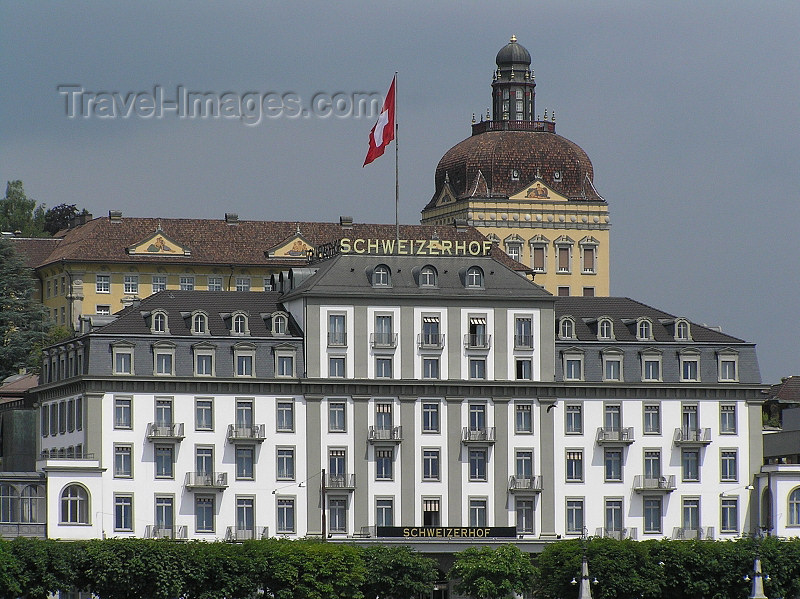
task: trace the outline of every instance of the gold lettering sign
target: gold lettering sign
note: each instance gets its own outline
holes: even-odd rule
[[[439,256],[486,256],[490,254],[492,244],[490,240],[457,241],[424,239],[402,239],[342,238],[339,242],[338,252],[343,254],[392,255]]]

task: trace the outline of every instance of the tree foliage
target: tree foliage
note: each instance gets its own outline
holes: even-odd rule
[[[24,190],[22,181],[16,180],[7,182],[6,194],[0,201],[0,230],[7,232],[19,232],[25,237],[38,237],[44,235],[45,210],[43,205],[37,206],[36,201],[28,198]]]
[[[370,546],[362,550],[362,558],[366,567],[366,578],[362,588],[365,599],[403,599],[430,594],[438,575],[437,565],[435,561],[425,557],[407,547]]]
[[[531,562],[531,557],[512,544],[500,546],[496,551],[490,548],[470,548],[455,555],[455,562],[450,571],[450,577],[458,580],[454,588],[461,594],[466,594],[476,599],[503,599],[514,593],[520,594],[531,589],[535,569]]]
[[[81,213],[78,209],[75,204],[60,204],[47,210],[44,215],[43,231],[50,235],[54,235],[59,231],[68,228],[71,220]],[[85,208],[82,212],[86,214]]]

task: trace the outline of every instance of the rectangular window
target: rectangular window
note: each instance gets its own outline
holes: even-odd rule
[[[469,430],[474,431],[486,430],[486,405],[481,403],[471,403],[469,406]]]
[[[423,522],[423,526],[440,526],[440,499],[427,498],[423,498],[422,502]]]
[[[196,376],[213,376],[213,356],[210,354],[196,354],[195,358],[196,360]]]
[[[660,406],[659,405],[644,405],[644,434],[661,434]]]
[[[345,410],[345,402],[331,402],[329,405],[329,432],[342,432],[346,431]]]
[[[330,533],[347,533],[347,510],[346,506],[347,502],[346,498],[331,497],[328,501],[329,515],[328,519],[329,529]]]
[[[603,359],[604,363],[604,380],[609,381],[621,381],[622,363],[621,358],[615,357],[604,357]]]
[[[721,498],[721,532],[726,533],[738,533],[738,498]]]
[[[252,480],[254,477],[254,447],[250,445],[237,445],[235,450],[236,460],[236,478],[242,480]],[[211,471],[213,471],[213,466],[211,466]]]
[[[335,357],[329,357],[329,377],[342,378],[346,377],[345,368],[345,357],[341,356]]]
[[[282,377],[294,377],[294,357],[290,355],[277,355],[277,376]]]
[[[251,285],[251,279],[248,277],[236,277],[236,291],[243,292],[250,291]]]
[[[376,477],[377,480],[391,480],[393,477],[393,449],[389,448],[385,449],[375,449]]]
[[[487,480],[487,449],[469,449],[469,479],[472,481],[483,481]]]
[[[533,378],[532,373],[532,360],[528,358],[517,358],[515,362],[516,380],[530,380]]]
[[[721,481],[728,482],[734,482],[738,480],[737,451],[735,450],[721,450]]]
[[[152,289],[153,293],[155,293],[166,290],[167,286],[167,277],[164,275],[153,275],[152,278]]]
[[[605,530],[613,533],[620,533],[623,529],[623,501],[620,499],[605,499]]]
[[[282,480],[295,480],[295,452],[294,448],[277,448],[277,479]]]
[[[96,293],[110,293],[110,275],[105,275],[98,274],[96,277]]]
[[[43,405],[40,409],[41,421],[41,433],[43,437],[49,436],[49,408],[47,405]]]
[[[155,526],[157,530],[163,533],[171,535],[173,531],[174,521],[174,497],[168,497],[160,496],[155,498]]]
[[[332,479],[344,479],[347,473],[346,462],[346,450],[342,449],[329,449],[329,474]]]
[[[159,427],[170,427],[173,423],[173,417],[172,412],[173,404],[171,399],[156,399],[155,412],[155,424]]]
[[[518,433],[533,433],[532,422],[532,404],[516,404],[515,409],[515,431]]]
[[[156,375],[173,375],[173,353],[156,353],[155,360],[156,358]]]
[[[582,405],[567,405],[566,408],[565,429],[567,434],[582,434],[583,430],[582,423]]]
[[[174,447],[171,445],[156,445],[154,449],[155,457],[155,478],[174,478]]]
[[[114,352],[114,370],[115,374],[132,374],[132,350],[126,351],[115,349]]]
[[[213,399],[196,399],[196,419],[195,426],[196,430],[213,430]]]
[[[690,499],[684,498],[682,501],[682,527],[686,530],[699,530],[700,522],[700,500],[695,498]]]
[[[273,290],[273,286],[272,279],[267,277],[263,277],[263,283],[264,291],[271,291]]]
[[[328,346],[342,346],[346,345],[346,323],[344,314],[329,314],[328,331]]]
[[[559,273],[570,273],[570,254],[571,248],[568,246],[559,246],[557,249],[557,260],[558,262],[557,269]]]
[[[643,362],[643,380],[648,381],[659,381],[661,377],[660,370],[661,360],[660,359],[645,359]]]
[[[471,358],[469,361],[469,379],[486,379],[486,360],[482,358]]]
[[[422,426],[423,432],[439,432],[439,403],[423,403],[422,408]]]
[[[250,429],[253,427],[254,419],[254,411],[253,400],[247,399],[236,399],[236,425],[237,429]]]
[[[195,465],[198,478],[204,477],[210,480],[214,472],[214,447],[195,447]]]
[[[604,405],[604,427],[606,431],[617,432],[621,430],[621,405],[612,404],[612,405]]]
[[[515,452],[515,476],[520,479],[524,479],[528,480],[533,478],[533,452],[529,450],[520,450]]]
[[[123,289],[125,294],[138,294],[139,280],[138,275],[124,275],[124,285]]]
[[[378,357],[376,359],[376,363],[375,374],[376,378],[392,378],[392,358]]]
[[[662,534],[662,502],[661,498],[655,497],[645,497],[643,501],[644,506],[644,532],[651,534]]]
[[[579,482],[583,481],[583,450],[568,450],[566,454],[566,481]]]
[[[734,358],[720,358],[719,363],[719,381],[733,382],[738,380],[737,365],[737,360]]]
[[[209,276],[207,280],[208,291],[223,291],[223,278],[216,276]]]
[[[278,432],[294,432],[294,405],[292,401],[277,401],[277,409],[276,428]]]
[[[179,280],[179,286],[180,290],[187,291],[194,291],[194,286],[195,280],[193,276],[181,276]]]
[[[74,432],[74,400],[69,399],[67,403],[66,422],[67,432]]]
[[[133,498],[129,495],[115,495],[114,499],[115,505],[114,531],[133,531]]]
[[[59,407],[59,432],[62,434],[66,433],[66,402],[62,401],[58,403]]]
[[[394,526],[393,511],[393,506],[394,500],[391,498],[376,498],[376,526]]]
[[[121,429],[130,429],[132,425],[132,399],[117,397],[115,400],[115,405],[114,428]]]
[[[523,499],[519,498],[515,500],[516,512],[516,521],[517,533],[524,534],[530,534],[534,533],[534,502],[530,499]]]
[[[295,533],[295,500],[292,498],[278,498],[277,503],[277,533]]]
[[[736,434],[737,430],[736,421],[736,408],[735,404],[722,404],[720,407],[720,434]]]
[[[390,315],[375,315],[374,345],[385,347],[393,346],[394,342],[392,316]]]
[[[605,481],[614,481],[614,482],[622,480],[622,451],[618,449],[606,449],[604,452],[605,474]]]
[[[564,361],[564,374],[565,380],[582,380],[582,363],[583,361],[581,356],[571,355],[573,356],[565,356]]]
[[[660,466],[661,462],[661,453],[657,450],[649,450],[644,452],[644,478],[651,481],[659,479],[661,476],[661,470]]]
[[[241,531],[246,533],[245,538],[255,538],[254,498],[250,497],[236,497],[236,528],[237,532]]]
[[[250,354],[240,354],[236,356],[236,376],[253,376],[253,356]]]
[[[195,496],[196,532],[214,532],[214,496]]]
[[[531,247],[532,255],[532,268],[535,272],[540,273],[545,272],[546,266],[546,258],[545,247],[540,245],[536,245]]]
[[[532,320],[530,317],[515,317],[515,331],[514,346],[518,349],[529,349],[533,347]]]
[[[585,246],[583,248],[583,273],[588,273],[590,274],[595,272],[595,247]]]
[[[423,452],[423,480],[439,480],[440,474],[440,453],[438,449],[425,449]]]
[[[391,431],[393,427],[393,409],[391,403],[376,403],[375,408],[375,430]]]
[[[434,357],[432,358],[423,358],[422,364],[423,368],[423,379],[439,379],[439,357]]]
[[[699,481],[699,451],[695,449],[682,449],[682,477],[683,481]]]
[[[441,347],[443,344],[443,336],[440,335],[440,323],[439,316],[423,316],[422,323],[422,330],[421,345],[424,347]]]
[[[98,315],[109,315],[111,314],[111,310],[110,305],[96,305],[95,313]]]
[[[114,445],[114,478],[128,478],[132,477],[132,447],[129,445]]]
[[[699,427],[697,405],[682,405],[682,417],[681,426],[684,437],[688,439],[697,438],[697,432]]]
[[[699,361],[696,359],[681,358],[681,381],[699,381]]]
[[[584,530],[584,499],[566,499],[566,530],[567,534],[582,534]]]
[[[471,498],[469,500],[469,526],[474,527],[485,527],[487,520],[487,500],[482,498],[479,499]]]

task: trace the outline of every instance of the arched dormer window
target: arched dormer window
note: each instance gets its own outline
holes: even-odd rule
[[[272,315],[272,331],[273,335],[286,335],[288,331],[288,319],[286,314],[279,312]]]
[[[472,266],[467,269],[466,275],[466,288],[482,288],[484,285],[484,275],[483,271],[480,267],[476,266]]]
[[[169,332],[168,327],[168,321],[166,313],[161,311],[157,311],[153,313],[151,321],[151,333],[165,334]]]
[[[237,313],[233,315],[232,322],[232,334],[237,335],[249,335],[248,319],[246,315],[242,313]]]
[[[637,321],[637,339],[642,341],[647,340],[652,340],[653,336],[652,331],[652,322],[646,318],[642,318]]]
[[[78,484],[70,484],[64,488],[61,494],[60,524],[89,524],[89,494],[85,487]]]
[[[574,319],[570,316],[565,316],[560,319],[559,328],[559,335],[560,339],[574,339],[575,335],[575,326]]]
[[[207,314],[199,312],[192,315],[192,334],[208,334],[208,323]]]
[[[610,340],[614,338],[613,329],[613,322],[611,318],[605,317],[601,317],[598,321],[598,339],[603,340]]]
[[[438,278],[436,268],[430,265],[426,265],[421,269],[419,279],[419,287],[436,287],[438,282]]]
[[[690,324],[687,320],[683,319],[678,319],[675,323],[675,330],[674,335],[676,341],[687,341],[691,340]]]
[[[375,287],[387,287],[391,285],[391,273],[389,267],[385,265],[377,265],[372,274],[372,285]]]

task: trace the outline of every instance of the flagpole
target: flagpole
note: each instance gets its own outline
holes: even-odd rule
[[[395,97],[394,101],[395,119],[395,180],[395,189],[396,235],[396,246],[399,252],[399,167],[398,133],[399,129],[397,118],[397,76],[398,72],[396,70],[395,75],[395,85],[394,89]]]

